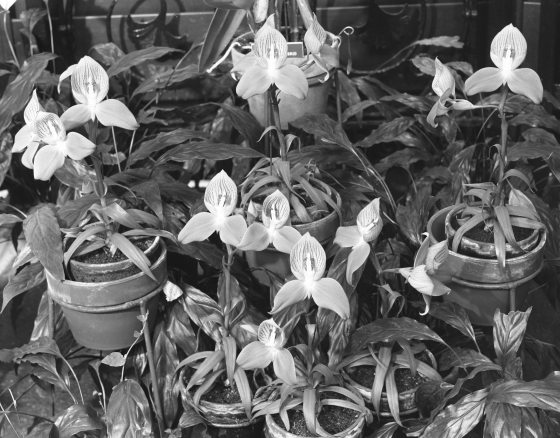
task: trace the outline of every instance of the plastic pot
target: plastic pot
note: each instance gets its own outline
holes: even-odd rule
[[[287,431],[275,421],[271,414],[266,415],[265,432],[266,438],[299,438],[302,436],[291,433]],[[361,414],[352,425],[343,431],[333,435],[337,437],[352,438],[361,437],[365,424],[365,417]]]
[[[158,296],[167,280],[167,252],[164,242],[158,239],[157,247],[159,255],[151,267],[155,280],[140,272],[133,275],[115,280],[102,282],[83,282],[68,280],[58,281],[47,272],[48,292],[52,299],[60,305],[74,337],[78,343],[88,348],[99,350],[116,350],[128,347],[135,341],[134,333],[140,331],[143,323],[138,319],[141,301],[147,300],[148,318],[148,324],[152,324],[155,320]]]
[[[497,259],[482,258],[456,253],[450,250],[446,263],[453,276],[449,286],[452,290],[450,294],[443,296],[444,300],[455,302],[465,308],[473,324],[489,326],[493,324],[493,316],[497,308],[506,313],[516,308],[517,303],[522,303],[530,290],[534,288],[536,284],[531,280],[541,271],[543,264],[543,251],[546,240],[546,232],[541,232],[536,247],[524,254],[506,259],[506,267],[502,268]],[[427,228],[432,244],[446,240],[445,224],[446,218],[454,206],[440,210],[429,220]]]
[[[273,246],[260,251],[248,251],[245,253],[247,262],[250,268],[253,269],[253,276],[263,285],[270,286],[270,277],[264,270],[272,273],[281,279],[285,279],[291,274],[289,254],[284,253],[277,251]],[[333,239],[340,222],[337,212],[333,212],[321,219],[309,223],[293,225],[293,227],[303,235],[308,232],[320,242],[324,246],[329,245]]]

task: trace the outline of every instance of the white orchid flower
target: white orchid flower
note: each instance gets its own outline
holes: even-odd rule
[[[80,160],[90,155],[95,149],[96,145],[80,134],[73,132],[67,134],[62,121],[56,114],[44,112],[39,112],[35,122],[35,126],[36,134],[40,142],[45,143],[37,152],[33,161],[34,179],[47,180],[51,178],[55,171],[64,165],[64,161],[67,156],[74,160]]]
[[[383,222],[380,213],[380,198],[376,198],[361,210],[357,217],[357,224],[353,226],[338,227],[335,238],[333,242],[343,248],[350,247],[352,248],[347,260],[346,279],[349,284],[352,284],[352,277],[355,271],[359,269],[366,261],[370,253],[370,242],[375,242],[379,235],[383,226]]]
[[[252,52],[248,54],[233,68],[243,74],[236,88],[237,94],[245,99],[264,93],[274,84],[280,91],[303,100],[307,96],[308,88],[308,82],[300,68],[295,65],[286,63],[288,48],[287,42],[283,35],[274,27],[274,18],[272,14],[256,34]]]
[[[319,306],[336,312],[343,320],[350,316],[349,302],[345,292],[341,285],[334,278],[323,278],[326,266],[326,254],[319,242],[307,232],[294,246],[290,254],[290,264],[291,270],[296,279],[285,283],[275,297],[272,314],[276,313],[290,305],[311,298]]]
[[[271,245],[280,252],[289,253],[293,247],[302,236],[295,228],[286,225],[290,215],[290,207],[289,202],[285,195],[277,190],[265,198],[262,209],[262,223],[256,221],[250,225],[238,246],[242,250],[248,250],[261,251]]]
[[[339,67],[339,57],[338,48],[340,44],[340,37],[333,35],[325,30],[318,21],[316,15],[313,13],[313,20],[311,24],[308,28],[304,36],[304,43],[311,58],[320,69],[326,73],[324,80],[328,80],[330,70]],[[329,37],[332,44],[326,43]]]
[[[186,244],[196,241],[201,241],[206,240],[213,232],[218,232],[222,241],[227,244],[237,246],[248,228],[243,217],[237,214],[232,215],[237,203],[237,185],[223,170],[212,178],[205,190],[204,203],[208,211],[195,214],[187,223],[179,234],[178,238],[181,243]]]
[[[7,11],[9,10],[9,8],[15,4],[16,0],[0,0],[0,7]]]
[[[491,44],[490,55],[492,60],[496,67],[486,67],[479,70],[467,79],[465,83],[465,94],[471,95],[483,92],[491,92],[506,84],[512,92],[525,96],[537,104],[541,102],[543,97],[543,85],[538,75],[534,70],[527,68],[518,68],[525,58],[527,50],[527,43],[522,33],[510,23],[500,31],[494,38]]]
[[[293,385],[297,383],[295,364],[292,355],[287,349],[283,348],[286,342],[285,334],[281,327],[276,324],[272,318],[264,321],[259,325],[257,335],[258,341],[252,342],[243,348],[237,359],[237,364],[243,369],[260,369],[268,367],[273,362],[274,371],[277,377],[286,383]]]
[[[24,110],[24,118],[25,124],[15,135],[12,152],[16,153],[21,152],[25,149],[25,151],[22,157],[22,164],[31,169],[33,168],[33,157],[34,157],[39,145],[39,140],[36,133],[35,124],[37,117],[40,112],[44,112],[44,108],[40,104],[37,95],[36,90],[34,90],[30,99]]]
[[[455,80],[451,70],[436,57],[434,62],[435,66],[435,74],[432,83],[432,88],[434,92],[438,97],[436,103],[434,104],[427,117],[427,121],[432,126],[436,128],[437,124],[435,121],[436,117],[447,114],[451,109],[460,110],[465,110],[478,108],[467,100],[463,99],[456,99],[455,92]]]
[[[447,246],[447,241],[443,241],[429,247],[430,238],[428,235],[422,244],[415,258],[414,267],[400,268],[399,273],[404,276],[410,285],[419,292],[421,293],[426,305],[425,311],[420,315],[426,315],[430,309],[431,297],[445,295],[451,292],[450,288],[445,285],[442,281],[448,281],[451,277],[450,273],[446,270],[445,262],[449,254]]]
[[[74,98],[78,104],[69,108],[61,117],[68,130],[81,126],[90,120],[97,120],[105,126],[115,126],[131,130],[137,129],[139,125],[130,110],[121,102],[115,99],[105,99],[109,89],[109,78],[103,67],[89,56],[84,56],[78,63],[71,66],[60,75],[59,83],[69,77],[71,78],[71,87]]]

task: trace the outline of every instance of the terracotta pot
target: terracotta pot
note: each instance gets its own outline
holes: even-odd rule
[[[254,424],[261,420],[261,417],[250,419],[248,419],[242,404],[241,403],[227,404],[215,403],[203,400],[200,400],[198,407],[197,405],[199,414],[211,425],[217,428],[240,428],[249,426]]]
[[[128,347],[135,341],[134,333],[141,330],[143,324],[137,318],[140,314],[140,303],[145,296],[152,295],[147,304],[149,315],[148,323],[152,324],[155,320],[158,294],[162,289],[167,280],[167,253],[165,245],[161,240],[157,239],[158,257],[151,267],[155,280],[140,272],[130,276],[111,281],[90,283],[67,280],[60,281],[55,279],[47,272],[48,292],[52,299],[60,305],[74,337],[78,343],[88,348],[99,350],[116,350]]]
[[[291,433],[287,431],[275,421],[271,414],[266,415],[265,436],[267,438],[299,438],[302,436]],[[361,414],[358,419],[349,427],[345,430],[332,436],[348,438],[354,438],[361,437],[365,424],[365,417]]]
[[[502,268],[496,259],[489,259],[460,254],[450,251],[446,263],[453,276],[449,286],[453,292],[444,296],[444,300],[456,302],[466,309],[471,321],[478,325],[492,325],[494,312],[497,308],[506,313],[517,307],[517,303],[522,303],[530,290],[534,288],[534,284],[531,280],[539,273],[543,265],[543,251],[546,240],[546,232],[541,232],[536,247],[529,252],[516,257],[506,258],[506,268]],[[445,225],[446,217],[454,207],[448,207],[441,210],[432,217],[428,223],[427,230],[433,244],[446,240]]]
[[[263,285],[270,286],[270,276],[261,270],[269,271],[284,280],[291,274],[289,254],[284,253],[277,251],[274,247],[269,247],[262,251],[247,251],[245,254],[247,262],[250,268],[254,270],[252,274]],[[340,223],[337,213],[333,211],[328,215],[321,219],[309,223],[293,225],[293,227],[303,235],[308,232],[320,242],[324,246],[329,245],[334,238],[337,229]]]
[[[459,248],[462,253],[482,258],[496,258],[496,251],[494,242],[481,242],[470,238],[464,235],[460,241]],[[508,243],[506,243],[506,256],[509,257],[525,254],[533,249],[538,245],[540,234],[539,230],[533,230],[530,236],[518,242],[519,249],[514,248]],[[445,229],[451,245],[452,239],[458,228],[456,218],[466,206],[466,204],[461,204],[451,208],[447,214],[445,220]]]

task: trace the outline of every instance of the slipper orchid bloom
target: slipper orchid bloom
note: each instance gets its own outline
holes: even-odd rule
[[[262,215],[262,223],[256,221],[250,225],[238,246],[242,250],[248,250],[261,251],[272,244],[276,250],[289,254],[293,247],[302,236],[294,227],[286,226],[290,213],[290,207],[289,202],[285,195],[278,190],[275,192],[267,196],[263,202]]]
[[[316,239],[306,233],[293,248],[290,254],[290,264],[291,270],[296,279],[286,282],[278,292],[274,300],[274,306],[270,313],[274,314],[291,305],[311,297],[318,306],[334,311],[343,319],[348,318],[350,312],[348,299],[342,286],[333,278],[323,278],[326,266],[326,255],[324,249]]]
[[[97,120],[105,126],[115,126],[131,130],[137,129],[139,125],[129,109],[121,102],[115,99],[105,99],[109,89],[109,78],[103,67],[89,56],[84,56],[78,63],[71,66],[60,75],[59,83],[70,76],[73,98],[79,103],[69,108],[61,117],[68,130],[81,126],[90,120]]]
[[[195,214],[187,223],[179,234],[178,238],[181,243],[186,244],[197,241],[205,241],[213,232],[218,232],[222,241],[226,244],[237,246],[241,240],[247,228],[246,222],[242,216],[237,214],[232,215],[237,203],[237,188],[233,180],[223,170],[212,178],[205,190],[204,199],[204,203],[208,211]]]
[[[340,44],[340,38],[326,31],[319,23],[316,16],[313,14],[313,21],[307,30],[304,36],[304,42],[308,52],[318,67],[326,73],[324,80],[328,80],[330,70],[339,67],[339,57],[338,48]],[[327,44],[327,35],[332,42],[332,45]]]
[[[24,118],[25,124],[15,135],[12,152],[16,153],[21,152],[25,149],[25,151],[22,157],[22,164],[31,170],[33,167],[33,157],[34,157],[39,145],[39,140],[36,134],[35,126],[35,122],[39,113],[44,112],[44,108],[40,104],[37,97],[36,90],[34,90],[30,99],[24,111]]]
[[[527,43],[521,32],[511,24],[500,30],[491,43],[490,56],[496,67],[486,67],[479,70],[467,79],[465,83],[465,94],[471,95],[483,92],[491,92],[506,84],[512,92],[525,96],[537,104],[541,102],[543,97],[543,88],[540,78],[534,70],[527,68],[518,68],[525,58],[527,50]]]
[[[294,359],[292,355],[284,346],[286,342],[285,334],[281,327],[276,324],[273,319],[263,321],[259,326],[257,333],[258,341],[255,341],[245,346],[238,356],[237,363],[243,370],[258,369],[263,369],[273,363],[274,371],[277,377],[287,384],[293,385],[297,383]]]
[[[16,0],[0,0],[0,7],[7,11],[9,10],[9,8],[15,4]]]
[[[427,121],[432,126],[436,128],[437,124],[434,119],[439,116],[447,114],[451,109],[460,110],[467,110],[477,108],[466,99],[455,99],[455,80],[450,69],[445,65],[436,57],[435,60],[435,74],[432,83],[432,88],[438,99],[430,111],[427,117]]]
[[[379,235],[383,226],[383,222],[380,213],[380,199],[376,198],[361,210],[357,217],[357,225],[352,226],[340,227],[337,230],[334,242],[342,248],[351,247],[352,249],[348,257],[346,272],[346,279],[349,284],[352,284],[352,277],[355,271],[359,269],[366,261],[370,253],[370,242],[375,242]]]
[[[445,263],[449,253],[447,246],[447,241],[443,241],[434,245],[429,246],[430,237],[428,235],[422,244],[415,258],[414,267],[400,268],[399,273],[405,277],[409,284],[421,294],[426,304],[425,311],[420,315],[426,315],[430,309],[431,297],[445,295],[450,293],[451,289],[442,282],[451,280],[451,275],[445,267]]]
[[[46,144],[38,150],[33,161],[34,179],[47,180],[51,178],[55,171],[64,165],[64,161],[67,156],[74,160],[80,160],[90,155],[95,149],[96,145],[80,134],[73,132],[67,134],[62,121],[56,114],[44,112],[40,112],[37,117],[35,124],[36,135],[41,142]]]
[[[271,85],[275,85],[280,91],[303,100],[307,96],[308,88],[308,82],[300,68],[295,65],[286,63],[288,48],[286,40],[282,34],[274,28],[274,16],[270,16],[256,34],[252,52],[245,56],[235,67],[236,71],[243,72],[236,89],[237,94],[245,99],[264,93],[269,89]]]

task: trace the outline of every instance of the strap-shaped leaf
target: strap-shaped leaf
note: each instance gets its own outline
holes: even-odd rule
[[[186,388],[187,391],[191,388],[196,385],[202,384],[201,381],[204,382],[208,374],[216,368],[216,366],[222,362],[222,367],[223,369],[224,351],[222,350],[218,350],[213,352],[202,362],[190,378]]]
[[[521,249],[518,244],[515,237],[510,219],[508,208],[504,206],[495,206],[494,211],[498,222],[504,234],[504,236],[507,241],[512,247],[518,251],[522,250]]]
[[[239,367],[235,370],[234,377],[235,383],[248,419],[252,418],[251,417],[252,393],[248,379],[244,370]]]
[[[317,417],[316,412],[317,394],[315,388],[305,388],[303,394],[303,413],[305,421],[307,428],[311,433],[316,434],[316,427]]]
[[[110,242],[113,244],[146,275],[155,281],[157,281],[153,273],[151,272],[150,267],[151,263],[144,252],[130,242],[126,237],[119,233],[112,233],[109,237]]]
[[[392,416],[398,424],[402,426],[400,418],[399,397],[398,390],[396,384],[395,375],[396,367],[392,366],[387,370],[386,383],[386,390],[388,403],[390,412]]]
[[[371,392],[371,402],[378,416],[381,416],[380,405],[382,394],[386,384],[386,377],[389,370],[392,354],[392,347],[388,346],[383,346],[379,348],[378,359],[372,351],[372,355],[377,361],[377,365],[375,369],[375,374]]]
[[[234,374],[236,365],[237,349],[235,340],[232,336],[228,336],[222,339],[222,346],[224,353],[224,357],[226,366],[227,378],[229,382],[233,382],[234,378]]]
[[[80,233],[72,243],[68,249],[64,254],[64,264],[67,265],[70,259],[74,254],[79,247],[88,239],[92,236],[105,231],[104,225],[100,224],[87,228]]]

